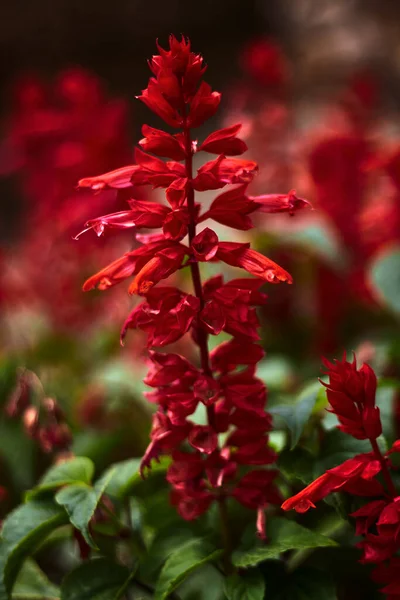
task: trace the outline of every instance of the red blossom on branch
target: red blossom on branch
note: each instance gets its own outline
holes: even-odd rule
[[[328,470],[297,494],[285,501],[282,505],[283,510],[295,510],[301,514],[314,507],[316,502],[337,491],[346,492],[351,495],[368,498],[367,502],[349,516],[356,518],[356,534],[364,538],[356,545],[363,552],[360,562],[380,565],[373,571],[373,578],[378,582],[388,584],[381,590],[389,598],[397,598],[400,590],[400,579],[398,570],[393,568],[397,560],[395,556],[400,549],[400,499],[392,478],[391,471],[392,465],[389,458],[391,454],[400,450],[400,440],[395,441],[392,448],[383,455],[376,440],[382,432],[379,410],[375,404],[377,381],[374,371],[366,363],[357,370],[356,357],[351,364],[344,355],[343,360],[331,362],[324,360],[324,365],[328,368],[329,383],[325,384],[331,411],[337,416],[340,424],[338,428],[356,439],[369,441],[373,451],[358,455],[333,468]]]
[[[237,136],[240,124],[211,133],[200,145],[192,137],[192,129],[199,126],[216,112],[222,96],[201,79],[205,70],[201,56],[193,53],[188,40],[170,36],[168,50],[158,47],[159,52],[149,63],[154,76],[139,98],[169,125],[181,131],[172,135],[145,125],[142,130],[144,137],[135,153],[136,164],[90,180],[92,189],[99,189],[99,185],[122,186],[128,183],[164,188],[169,206],[131,200],[129,212],[93,219],[85,225],[100,235],[105,227],[158,227],[162,231],[154,235],[136,235],[142,244],[93,276],[84,285],[84,289],[105,289],[134,275],[128,292],[144,296],[144,302],[135,307],[124,323],[121,335],[122,340],[129,329],[140,329],[147,334],[150,370],[144,382],[154,390],[146,394],[148,400],[158,406],[153,422],[150,444],[142,461],[142,475],[164,452],[173,455],[167,478],[173,488],[171,499],[182,518],[191,520],[204,513],[214,501],[220,506],[223,525],[227,531],[224,503],[229,496],[246,506],[257,511],[257,528],[260,536],[265,537],[265,508],[270,504],[278,504],[281,500],[274,482],[278,472],[270,467],[277,457],[267,443],[272,418],[264,411],[267,397],[265,386],[255,375],[256,364],[265,354],[257,343],[259,322],[254,308],[265,303],[266,297],[260,290],[262,283],[292,283],[291,276],[278,265],[244,244],[221,241],[211,228],[197,229],[197,225],[208,218],[237,229],[247,229],[253,226],[248,215],[256,211],[291,213],[308,205],[307,201],[297,198],[294,192],[252,198],[246,195],[246,189],[259,168],[254,161],[230,157],[243,153],[248,147]],[[237,279],[225,283],[220,275],[202,284],[199,262],[220,261],[245,270],[259,279]],[[179,354],[159,353],[151,349],[173,343],[190,331],[199,349],[200,364],[195,366]],[[160,282],[185,266],[190,269],[194,294],[184,292],[175,287],[156,286]],[[216,197],[208,212],[195,202],[195,192],[219,189],[230,184],[240,185]],[[217,158],[205,163],[194,176],[192,164],[194,152],[218,153]],[[233,337],[209,353],[207,336],[226,332]],[[208,421],[207,425],[196,425],[190,419],[200,402],[206,406]],[[224,444],[219,437],[221,433],[226,433]],[[172,159],[165,162],[158,157]]]

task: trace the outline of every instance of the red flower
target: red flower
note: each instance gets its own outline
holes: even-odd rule
[[[186,249],[178,244],[174,245],[161,250],[142,267],[129,287],[129,293],[143,295],[147,293],[150,288],[163,279],[166,278],[179,269],[186,253]]]
[[[155,129],[147,125],[143,125],[142,129],[142,133],[145,137],[139,141],[139,145],[144,151],[153,153],[158,156],[171,158],[176,161],[183,160],[186,156],[183,137],[180,133],[173,136],[161,130]]]
[[[131,312],[123,326],[121,340],[129,328],[137,328],[147,333],[147,347],[162,346],[175,342],[188,332],[199,347],[201,367],[197,368],[181,355],[149,352],[149,371],[144,383],[154,389],[145,396],[159,408],[154,417],[150,443],[142,462],[141,473],[164,452],[172,454],[173,461],[166,476],[172,487],[171,500],[183,518],[190,520],[203,514],[214,500],[221,504],[228,495],[235,497],[246,506],[257,510],[257,527],[260,535],[264,536],[266,504],[279,502],[279,495],[273,483],[277,472],[258,469],[243,476],[242,467],[269,465],[276,460],[276,453],[269,447],[268,438],[272,420],[264,410],[267,396],[264,384],[254,376],[256,364],[265,354],[257,343],[259,324],[255,307],[265,303],[265,296],[259,290],[264,281],[292,283],[290,275],[276,264],[244,244],[219,241],[217,234],[209,227],[196,232],[197,224],[210,217],[224,225],[244,230],[253,226],[248,215],[257,210],[276,212],[292,212],[308,204],[291,193],[253,199],[246,195],[246,189],[259,168],[254,161],[225,157],[242,154],[248,147],[237,136],[240,124],[210,134],[197,150],[219,154],[215,159],[204,164],[193,177],[192,157],[197,148],[197,141],[192,139],[191,128],[198,127],[217,111],[221,95],[200,79],[205,71],[202,57],[191,52],[189,41],[170,36],[168,50],[158,47],[159,54],[151,58],[150,67],[154,75],[139,98],[172,127],[181,127],[181,131],[174,135],[144,125],[140,146],[147,151],[135,150],[136,163],[129,172],[119,173],[113,178],[120,183],[166,188],[165,195],[170,207],[142,201],[130,201],[130,211],[93,220],[86,225],[101,233],[105,227],[159,227],[163,233],[135,235],[142,244],[86,281],[85,290],[97,286],[104,289],[134,274],[129,292],[144,295],[146,299]],[[225,283],[219,275],[202,285],[199,263],[218,260],[245,269],[260,280],[238,279]],[[162,280],[183,267],[190,267],[195,296],[171,287],[154,287]],[[229,184],[244,184],[216,197],[208,211],[201,213],[202,205],[195,200],[194,192],[219,189]],[[233,338],[219,345],[210,354],[207,345],[208,333],[219,334],[223,330]],[[200,401],[207,407],[208,424],[195,425],[189,418],[195,411]],[[182,443],[191,445],[193,452],[182,451]],[[188,246],[179,243],[187,234],[189,239]],[[219,433],[226,433],[222,445]],[[159,156],[173,159],[164,163]]]
[[[165,162],[158,158],[153,157],[136,148],[135,151],[135,159],[137,163],[136,168],[132,173],[132,182],[137,185],[142,185],[149,184],[155,187],[168,187],[179,177],[185,177],[185,169],[180,163],[173,161]]]
[[[256,203],[260,212],[271,213],[289,212],[290,215],[294,215],[296,211],[305,208],[311,208],[311,204],[307,200],[297,197],[295,190],[291,190],[286,194],[269,194],[257,196],[249,196],[249,200]]]
[[[214,199],[208,211],[203,214],[200,221],[210,218],[226,226],[241,230],[247,230],[253,227],[252,221],[248,215],[257,210],[258,205],[245,195],[247,184],[243,184],[239,186],[221,194]]]
[[[137,98],[145,104],[168,124],[173,127],[179,128],[182,124],[182,119],[176,109],[172,107],[170,103],[164,97],[158,83],[155,79],[150,79],[147,87]]]
[[[168,288],[156,287],[147,292],[146,297],[147,301],[141,304],[132,311],[124,323],[121,333],[121,341],[122,343],[128,329],[133,329],[138,328],[146,332],[148,336],[148,346],[163,346],[176,341],[188,331],[199,310],[200,303],[197,297],[186,294],[175,288]]]
[[[194,255],[198,261],[207,261],[212,260],[215,256],[218,250],[218,237],[216,233],[212,230],[206,227],[203,231],[196,235],[192,242],[191,246]]]
[[[278,283],[285,282],[291,284],[292,280],[291,275],[271,260],[256,251],[249,248],[249,244],[244,244],[228,242],[220,242],[218,246],[216,257],[232,266],[241,267],[251,274],[266,280],[270,283]]]
[[[381,466],[372,453],[358,455],[353,458],[347,460],[339,466],[329,470],[318,478],[298,494],[285,501],[282,505],[283,510],[289,510],[293,509],[299,512],[305,512],[311,507],[315,508],[315,502],[319,501],[331,493],[338,490],[347,491],[356,495],[379,495],[383,494],[383,489],[380,483],[373,478],[381,471]]]
[[[95,191],[103,190],[108,188],[115,189],[121,189],[131,187],[132,185],[131,179],[133,174],[137,169],[137,165],[129,165],[98,176],[80,179],[78,183],[78,188],[89,188]]]
[[[199,147],[197,151],[203,151],[215,154],[221,154],[231,156],[243,154],[247,149],[245,142],[236,137],[242,126],[240,123],[214,132],[209,135]]]
[[[191,102],[189,115],[188,118],[188,124],[191,128],[195,128],[203,124],[207,120],[214,115],[218,108],[221,98],[221,94],[218,92],[212,92],[210,86],[206,82],[202,82]]]

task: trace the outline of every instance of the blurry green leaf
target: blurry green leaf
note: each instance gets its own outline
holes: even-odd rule
[[[180,584],[176,590],[176,594],[179,600],[227,600],[224,591],[224,578],[221,572],[214,566],[210,564],[206,564],[189,574],[187,578]],[[207,581],[207,585],[203,584]]]
[[[20,423],[4,419],[3,418],[0,422],[0,435],[1,443],[0,454],[9,473],[11,479],[18,490],[21,491],[30,487],[34,484],[35,480],[34,470],[34,463],[37,450],[33,441],[27,437]]]
[[[379,255],[370,265],[369,274],[370,281],[377,296],[388,308],[398,314],[400,314],[400,247],[392,247]]]
[[[89,485],[92,479],[94,471],[94,466],[91,460],[85,457],[76,457],[52,466],[42,478],[34,489],[28,493],[27,498],[31,498],[41,492],[56,489],[59,487],[75,483],[83,483]]]
[[[383,433],[385,437],[390,443],[390,444],[394,442],[396,438],[396,425],[394,417],[394,402],[398,389],[399,382],[395,385],[391,386],[387,385],[382,385],[380,381],[376,394],[376,406],[378,406],[380,410],[380,414],[382,425]]]
[[[88,561],[80,565],[66,576],[62,582],[61,591],[61,600],[117,600],[122,597],[127,587],[132,576],[129,569],[104,558],[101,558]]]
[[[156,584],[154,600],[166,600],[168,597],[176,588],[191,572],[205,564],[217,560],[222,554],[222,550],[218,550],[208,539],[194,539],[184,544],[174,552],[170,556],[164,565],[159,578]]]
[[[141,459],[130,459],[112,465],[101,478],[110,476],[105,490],[108,495],[121,499],[126,497],[139,488],[144,488],[150,485],[152,480],[160,474],[164,474],[170,463],[170,458],[161,458],[159,463],[153,462],[151,470],[146,473],[146,478],[144,481],[140,475],[139,470]]]
[[[277,463],[278,466],[283,475],[290,481],[298,480],[307,485],[310,483],[313,478],[313,467],[315,459],[309,451],[300,447],[297,447],[293,450],[285,450],[279,455]]]
[[[112,471],[110,470],[107,476],[103,477],[92,487],[82,483],[73,484],[63,488],[56,494],[55,498],[56,502],[65,508],[69,516],[71,522],[82,534],[86,541],[93,549],[98,549],[92,538],[89,531],[89,523],[98,505],[108,483],[112,476]]]
[[[64,510],[48,500],[44,501],[37,500],[21,506],[8,515],[4,522],[0,539],[0,565],[1,569],[0,580],[0,600],[8,600],[8,594],[11,590],[24,561],[51,531],[68,522],[67,515]]]
[[[265,581],[260,571],[256,569],[252,569],[252,570],[234,574],[225,579],[225,583],[224,590],[228,600],[263,600],[265,592]]]
[[[293,378],[293,369],[290,363],[286,357],[269,355],[267,359],[260,362],[257,367],[257,371],[256,375],[266,384],[268,389],[274,389],[281,390],[286,388],[291,382]]]
[[[12,596],[12,600],[60,600],[60,590],[50,582],[44,573],[32,559],[28,559],[22,567],[14,586]]]
[[[304,428],[312,412],[320,391],[320,386],[319,382],[314,382],[306,387],[299,395],[295,402],[276,405],[269,408],[269,412],[275,417],[282,420],[288,428],[291,434],[291,450],[296,446],[300,438]]]
[[[325,536],[310,530],[292,521],[282,518],[272,518],[267,523],[267,529],[268,545],[257,545],[256,547],[246,550],[237,550],[233,555],[233,562],[236,567],[247,567],[254,566],[265,560],[279,558],[280,554],[289,550],[293,550],[331,546],[335,546],[336,542]]]
[[[145,558],[141,563],[139,570],[140,578],[146,581],[152,581],[170,555],[176,550],[193,538],[193,534],[186,523],[180,523],[178,526],[174,524],[173,526],[167,527],[158,532],[153,540]]]
[[[311,224],[295,230],[291,229],[289,233],[285,234],[281,231],[279,239],[280,243],[291,245],[301,245],[317,256],[330,263],[336,269],[345,266],[346,262],[346,257],[336,238],[332,233],[331,229],[318,224]]]

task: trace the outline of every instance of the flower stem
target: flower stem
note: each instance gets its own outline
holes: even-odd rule
[[[183,132],[185,143],[185,148],[186,156],[185,161],[186,177],[188,178],[187,203],[189,217],[188,230],[189,246],[196,235],[196,217],[195,192],[192,184],[193,176],[193,160],[192,143],[190,129],[187,123],[186,112],[186,108],[183,101]],[[231,554],[232,550],[228,515],[225,498],[222,496],[218,498],[219,513],[221,524],[221,531],[224,547],[224,566],[227,573],[232,572]],[[204,374],[210,377],[213,377],[210,363],[208,345],[208,334],[202,327],[198,326],[196,331],[197,337],[196,341],[199,346],[201,365]],[[196,258],[192,256],[190,262],[191,275],[195,293],[200,302],[200,312],[204,307],[204,298],[200,271],[198,262]],[[207,413],[208,423],[211,428],[215,429],[215,410],[214,406],[207,406]]]
[[[390,474],[386,461],[380,450],[376,439],[369,439],[374,453],[377,459],[380,463],[382,468],[382,474],[386,484],[388,492],[393,498],[398,495]]]

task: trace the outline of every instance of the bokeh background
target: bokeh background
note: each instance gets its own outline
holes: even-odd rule
[[[298,393],[302,386],[320,376],[320,358],[356,349],[361,360],[368,360],[389,383],[386,389],[394,419],[389,423],[395,435],[400,413],[398,388],[399,368],[398,318],[400,311],[400,5],[394,0],[204,0],[200,2],[177,0],[85,0],[15,0],[0,7],[1,84],[0,147],[0,393],[3,409],[0,424],[0,478],[7,492],[0,509],[5,513],[59,452],[70,451],[92,457],[98,469],[128,456],[140,456],[146,446],[152,408],[143,399],[143,338],[131,331],[124,349],[119,345],[119,330],[132,302],[122,288],[103,293],[82,294],[81,287],[85,278],[109,262],[134,243],[129,235],[111,234],[98,238],[91,232],[73,241],[88,219],[122,208],[127,195],[105,192],[94,196],[76,189],[76,181],[131,163],[143,122],[156,127],[161,125],[135,97],[146,85],[149,74],[146,61],[155,51],[155,39],[165,44],[169,33],[190,35],[194,50],[203,54],[208,65],[207,82],[224,93],[221,108],[211,127],[243,122],[242,135],[250,149],[247,156],[260,162],[260,173],[252,187],[253,194],[295,191],[312,202],[314,209],[301,214],[260,217],[255,230],[237,233],[237,240],[250,241],[293,274],[295,285],[268,290],[270,300],[262,315],[264,346],[268,354],[259,372],[270,388],[270,401]],[[53,419],[60,428],[58,439],[38,439],[29,419],[32,405],[38,408],[44,426]],[[150,191],[130,190],[130,197],[151,197]],[[60,412],[44,401],[49,397],[56,399]],[[198,132],[201,139],[210,130]]]

